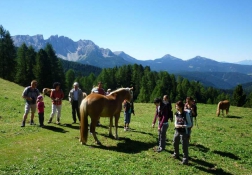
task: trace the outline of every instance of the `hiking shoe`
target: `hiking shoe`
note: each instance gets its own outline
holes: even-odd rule
[[[30,125],[35,125],[35,124],[33,120],[31,120],[30,123]]]
[[[49,119],[48,122],[48,124],[52,123],[52,119]]]
[[[60,125],[60,122],[58,121],[55,122],[57,123],[55,124]]]
[[[164,151],[163,150],[162,147],[160,147],[155,151],[160,152]]]
[[[101,126],[100,122],[98,122],[96,126]]]
[[[124,128],[124,131],[127,131],[127,128]]]
[[[76,124],[76,121],[75,121],[71,124]]]
[[[177,154],[172,154],[171,157],[175,159],[179,159],[179,156],[175,155]]]
[[[22,122],[21,127],[25,127],[25,122]]]
[[[187,161],[183,161],[182,160],[181,165],[188,165],[188,162]]]

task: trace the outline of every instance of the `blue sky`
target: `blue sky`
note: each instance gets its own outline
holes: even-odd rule
[[[91,40],[97,45],[102,48],[108,48],[114,51],[123,51],[133,57],[140,60],[144,60],[160,58],[167,54],[186,60],[190,59],[196,56],[200,56],[212,59],[217,61],[236,62],[243,60],[252,60],[252,0],[144,0],[50,0],[0,0],[0,24],[13,35],[32,35],[42,34],[46,40],[52,35],[65,36],[75,41],[81,40]]]

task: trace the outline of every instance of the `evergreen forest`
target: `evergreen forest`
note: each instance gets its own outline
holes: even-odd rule
[[[18,48],[15,47],[9,31],[5,30],[1,24],[0,27],[0,78],[13,82],[23,86],[29,86],[31,81],[35,78],[38,82],[38,88],[41,92],[43,88],[52,88],[53,82],[60,82],[66,98],[70,89],[75,81],[79,82],[81,89],[88,94],[89,94],[92,88],[100,81],[103,83],[103,87],[106,91],[109,88],[113,90],[122,87],[134,87],[134,101],[137,102],[146,103],[153,102],[153,99],[157,97],[161,97],[165,94],[169,96],[171,101],[174,102],[180,100],[184,101],[187,96],[191,96],[199,103],[212,104],[216,104],[220,101],[225,99],[230,100],[232,105],[240,107],[252,107],[252,92],[248,93],[244,92],[242,85],[237,85],[233,90],[223,90],[210,87],[205,87],[199,82],[189,80],[180,76],[176,76],[165,71],[156,72],[151,70],[149,66],[144,67],[136,64],[132,65],[126,65],[119,67],[101,69],[97,67],[64,60],[57,57],[52,45],[48,43],[45,48],[35,51],[33,47],[23,44]],[[20,92],[21,97],[22,92]]]

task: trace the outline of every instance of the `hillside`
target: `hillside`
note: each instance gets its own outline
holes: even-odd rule
[[[252,143],[251,139],[252,135],[249,131],[248,124],[251,120],[252,108],[242,108],[231,106],[229,116],[215,117],[216,105],[207,105],[198,103],[198,114],[197,125],[193,129],[189,149],[189,166],[184,166],[180,165],[182,155],[180,151],[180,160],[175,160],[170,156],[173,152],[172,140],[174,133],[174,123],[170,123],[167,133],[167,139],[165,151],[157,153],[152,150],[157,146],[158,131],[157,133],[157,126],[151,127],[155,106],[151,103],[135,103],[135,116],[132,116],[130,127],[131,131],[124,132],[123,127],[124,124],[122,112],[119,122],[118,132],[119,136],[118,140],[108,136],[108,129],[109,118],[101,118],[102,127],[96,127],[97,136],[102,143],[102,145],[95,144],[92,135],[89,134],[87,145],[81,145],[79,142],[80,133],[78,124],[72,124],[71,111],[71,107],[68,101],[63,100],[61,125],[57,125],[53,123],[49,124],[45,123],[45,128],[41,128],[36,125],[31,127],[27,122],[26,127],[22,128],[20,126],[24,109],[24,101],[21,96],[24,87],[19,86],[13,83],[0,79],[0,101],[2,108],[0,111],[0,123],[1,127],[0,134],[0,175],[19,174],[60,174],[64,175],[73,174],[121,174],[125,175],[130,174],[140,175],[145,174],[168,174],[172,175],[181,174],[197,174],[201,175],[210,174],[222,174],[226,175],[237,174],[250,174],[252,171],[251,161]],[[48,121],[51,110],[51,100],[45,96],[45,121]],[[39,122],[36,114],[35,119],[35,123]]]

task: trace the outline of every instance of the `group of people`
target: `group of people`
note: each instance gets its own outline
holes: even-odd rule
[[[43,96],[39,94],[39,90],[37,88],[38,84],[36,80],[31,81],[31,85],[25,88],[22,94],[22,97],[26,100],[25,107],[25,111],[24,113],[22,122],[21,127],[25,127],[26,120],[29,112],[31,112],[31,116],[30,125],[34,125],[34,116],[37,108],[38,110],[39,126],[44,128],[44,110],[45,106],[43,100]],[[50,117],[48,121],[48,124],[52,123],[53,117],[54,119],[55,114],[57,114],[56,119],[56,124],[60,124],[62,101],[64,97],[64,93],[62,89],[60,87],[60,83],[56,81],[53,85],[53,88],[50,94],[50,97],[52,101],[52,111],[50,115]],[[68,97],[71,104],[72,110],[72,115],[73,123],[71,124],[76,124],[78,118],[79,122],[80,120],[80,105],[83,98],[84,98],[83,93],[79,86],[78,82],[74,82],[73,87],[70,91]],[[97,87],[92,89],[90,93],[96,93],[104,95],[109,95],[112,89],[108,89],[106,93],[102,87],[102,83],[98,81],[98,85]],[[98,121],[97,125],[100,125],[100,121]]]
[[[29,112],[31,112],[31,116],[30,125],[34,125],[34,116],[37,108],[38,110],[39,126],[44,128],[44,110],[45,106],[43,101],[43,97],[39,92],[37,88],[37,84],[38,84],[36,80],[31,81],[31,86],[26,87],[22,93],[22,97],[26,100],[25,107],[25,111],[24,113],[22,122],[21,127],[25,127],[26,120]],[[56,114],[57,114],[56,119],[56,124],[60,124],[62,101],[64,97],[64,93],[62,89],[60,87],[60,83],[56,81],[53,85],[53,88],[50,94],[50,97],[52,101],[52,111],[49,118],[48,123],[49,124],[51,123],[55,115]],[[79,107],[81,102],[83,98],[83,94],[81,89],[79,87],[79,83],[75,82],[72,89],[70,90],[69,95],[69,101],[71,104],[72,108],[72,112],[73,124],[76,123],[77,118],[76,117],[76,113],[79,120],[80,122],[80,112]]]
[[[179,146],[180,142],[181,142],[183,153],[182,164],[188,165],[188,154],[189,141],[191,133],[191,129],[193,126],[193,118],[196,118],[197,114],[197,107],[192,97],[188,97],[186,98],[186,102],[185,104],[181,101],[176,102],[175,107],[176,111],[174,114],[174,119],[175,131],[173,139],[173,143],[174,153],[172,154],[172,158],[179,159]],[[159,98],[154,99],[154,103],[156,107],[154,118],[152,123],[152,127],[154,127],[157,119],[158,119],[158,146],[156,150],[155,148],[155,151],[160,152],[164,150],[166,146],[166,133],[169,126],[169,119],[173,121],[172,107],[167,95],[164,95],[163,100]]]

